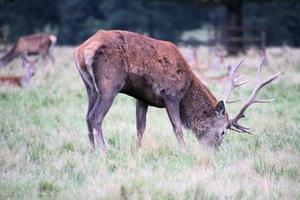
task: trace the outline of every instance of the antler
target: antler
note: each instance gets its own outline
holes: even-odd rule
[[[241,109],[237,115],[232,119],[230,120],[228,128],[235,131],[240,132],[248,133],[251,134],[250,129],[239,124],[238,125],[238,121],[242,118],[245,117],[245,112],[248,107],[255,103],[266,103],[271,102],[275,100],[275,98],[263,100],[257,99],[257,95],[261,88],[262,88],[277,78],[283,72],[280,72],[272,76],[266,80],[265,81],[261,81],[261,77],[260,76],[262,67],[264,62],[264,58],[263,57],[260,64],[258,67],[257,73],[256,84],[254,89],[251,94],[249,98],[243,105]]]
[[[223,101],[226,103],[233,103],[241,100],[235,100],[229,101],[228,99],[230,94],[234,89],[243,85],[246,83],[247,83],[247,81],[241,82],[239,84],[239,81],[243,79],[245,76],[243,75],[236,77],[236,73],[241,64],[242,64],[243,60],[243,59],[241,60],[235,64],[235,65],[230,71],[229,77],[230,75],[230,80],[228,84],[224,94]]]

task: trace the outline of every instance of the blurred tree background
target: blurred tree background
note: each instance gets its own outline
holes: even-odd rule
[[[182,33],[191,30],[200,30],[208,26],[222,26],[235,24],[245,26],[257,26],[265,28],[266,32],[266,41],[267,45],[280,45],[285,44],[293,46],[300,46],[300,2],[296,1],[257,1],[235,0],[231,1],[227,0],[189,0],[185,1],[175,0],[111,0],[107,1],[103,0],[25,0],[0,0],[0,28],[7,31],[9,41],[13,41],[20,36],[42,31],[57,34],[60,44],[78,44],[85,40],[99,29],[121,29],[144,33],[156,38],[179,42],[183,40]]]

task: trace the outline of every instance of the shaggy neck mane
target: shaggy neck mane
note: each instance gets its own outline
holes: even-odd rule
[[[183,124],[186,128],[190,129],[196,134],[200,132],[205,132],[207,126],[215,122],[211,118],[215,115],[215,107],[217,103],[217,100],[204,84],[199,80],[193,76],[190,86],[185,95],[182,99],[180,105],[180,114],[181,120]]]

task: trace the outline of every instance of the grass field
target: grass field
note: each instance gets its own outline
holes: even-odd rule
[[[213,152],[202,149],[190,131],[184,131],[187,148],[186,152],[180,151],[165,110],[150,107],[147,118],[147,126],[141,150],[136,152],[135,143],[135,102],[133,98],[119,94],[104,121],[104,135],[108,145],[108,154],[102,157],[99,152],[91,152],[85,121],[87,102],[86,92],[73,61],[71,47],[57,47],[55,50],[56,64],[48,70],[39,62],[38,70],[29,87],[23,90],[5,86],[0,86],[0,199],[169,199],[300,199],[300,85],[300,51],[292,48],[289,54],[276,56],[276,52],[270,56],[269,65],[264,68],[264,76],[268,76],[278,71],[284,71],[283,75],[271,85],[265,88],[259,96],[267,98],[275,96],[277,99],[274,103],[253,106],[247,113],[247,118],[242,123],[254,128],[256,135],[238,134],[234,132],[228,132],[219,151]],[[246,58],[242,70],[252,81],[255,76],[255,68],[259,62],[256,54],[249,54]],[[1,71],[1,74],[21,73],[20,61],[15,61],[6,69]],[[208,86],[219,100],[222,96],[224,83],[214,83]],[[244,99],[248,97],[253,85],[252,83],[236,91],[235,95]],[[227,107],[230,117],[237,112],[241,104],[237,103]],[[236,62],[237,58],[227,58],[226,62]]]

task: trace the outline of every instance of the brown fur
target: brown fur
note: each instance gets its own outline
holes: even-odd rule
[[[22,87],[22,82],[21,84],[22,80],[21,82],[22,77],[20,76],[1,76],[0,79],[0,85],[6,84],[18,87]]]
[[[53,62],[55,60],[54,59],[50,53],[50,51],[53,46],[56,42],[56,36],[44,33],[36,33],[36,34],[20,37],[10,50],[0,59],[0,68],[6,65],[10,62],[15,58],[25,53],[27,53],[30,55],[41,55],[45,60],[50,58]]]
[[[124,31],[99,31],[93,36],[77,48],[74,53],[76,64],[86,86],[89,98],[89,108],[87,114],[87,121],[89,129],[91,142],[93,143],[93,135],[103,151],[106,147],[102,136],[101,123],[110,106],[115,96],[120,92],[131,96],[137,98],[137,119],[138,145],[140,146],[141,140],[145,125],[145,117],[148,105],[162,108],[166,107],[169,116],[176,136],[180,145],[184,146],[184,142],[181,129],[181,121],[187,128],[191,128],[196,134],[198,138],[211,134],[209,130],[220,128],[224,124],[216,122],[217,118],[216,107],[218,102],[205,85],[199,80],[196,77],[174,44],[164,41],[154,39],[135,33]],[[218,139],[214,144],[220,144]]]

